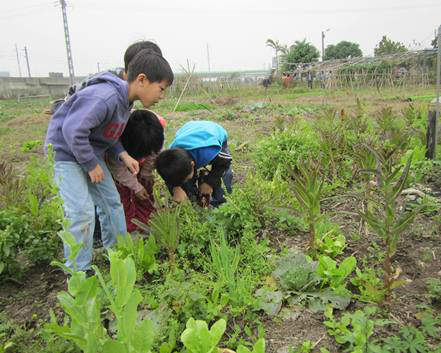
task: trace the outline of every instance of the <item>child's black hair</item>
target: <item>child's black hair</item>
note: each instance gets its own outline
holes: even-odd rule
[[[126,50],[124,56],[124,65],[125,73],[126,71],[127,73],[129,64],[132,60],[141,50],[146,49],[150,49],[162,56],[162,52],[158,45],[156,43],[149,41],[139,41],[130,45]]]
[[[150,82],[158,82],[167,81],[168,85],[171,85],[173,83],[174,75],[172,70],[167,60],[157,53],[150,49],[143,49],[131,60],[128,66],[128,81],[132,82],[136,79],[139,74],[145,74],[147,78]]]
[[[123,146],[130,156],[136,159],[144,158],[154,153],[159,153],[164,143],[164,130],[157,116],[151,111],[141,109],[139,110],[135,110],[130,116],[125,129],[120,139]]]
[[[155,165],[159,175],[163,178],[166,183],[175,186],[180,186],[184,183],[186,178],[192,173],[193,167],[192,160],[188,152],[183,149],[179,148],[174,148],[163,151],[159,154],[156,160]]]

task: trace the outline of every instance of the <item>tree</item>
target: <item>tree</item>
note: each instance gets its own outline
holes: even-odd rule
[[[362,57],[362,52],[359,47],[359,44],[347,41],[342,41],[335,45],[328,45],[325,50],[325,55],[324,60],[339,59],[345,59],[351,57],[351,58],[356,57]]]
[[[399,42],[395,42],[385,36],[383,36],[381,41],[379,43],[374,50],[375,57],[376,56],[385,55],[399,53],[408,51],[408,50],[405,46],[405,45]]]
[[[308,63],[315,62],[319,59],[320,54],[317,48],[308,42],[307,43],[305,39],[301,41],[297,41],[292,45],[291,45],[288,52],[285,56],[285,61],[288,63],[284,65],[284,70],[291,70],[295,69],[298,63]]]
[[[279,52],[286,54],[288,50],[286,45],[284,45],[280,44],[278,40],[268,39],[266,41],[266,45],[274,49],[277,60],[277,66],[278,64],[278,58]],[[277,68],[278,70],[278,67]]]

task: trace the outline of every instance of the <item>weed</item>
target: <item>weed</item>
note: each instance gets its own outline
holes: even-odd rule
[[[401,283],[398,279],[399,273],[395,275],[392,268],[392,258],[396,251],[397,244],[399,237],[412,222],[416,215],[420,212],[421,208],[418,208],[410,212],[399,214],[397,200],[406,184],[412,159],[412,155],[408,160],[403,170],[400,166],[393,169],[393,152],[383,155],[371,149],[376,158],[377,164],[377,169],[373,171],[377,179],[377,187],[375,191],[379,199],[372,199],[374,205],[374,211],[366,210],[360,213],[361,216],[383,241],[385,249],[383,268],[384,270],[384,279],[385,299],[389,303],[392,289],[396,287]],[[398,176],[401,170],[401,176]]]
[[[309,248],[313,253],[317,247],[316,243],[317,223],[321,216],[320,201],[322,193],[323,180],[320,180],[319,171],[319,164],[314,164],[310,161],[307,165],[301,163],[297,166],[299,171],[295,177],[292,185],[294,193],[305,214],[307,220],[309,233]]]

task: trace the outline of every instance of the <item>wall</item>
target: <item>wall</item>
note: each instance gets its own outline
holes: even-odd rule
[[[6,77],[0,77],[0,99],[23,97],[30,96],[49,96],[56,98],[64,96],[69,88],[70,83],[69,78],[54,78],[44,77],[28,78]],[[80,82],[84,78],[80,77],[76,80]]]

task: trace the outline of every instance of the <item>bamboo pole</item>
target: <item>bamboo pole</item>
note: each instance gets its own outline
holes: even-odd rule
[[[195,65],[194,63],[192,70],[190,74],[189,74],[183,89],[173,110],[173,112],[175,112],[186,90],[190,80],[192,76],[195,69]],[[187,62],[188,64],[188,61]]]

